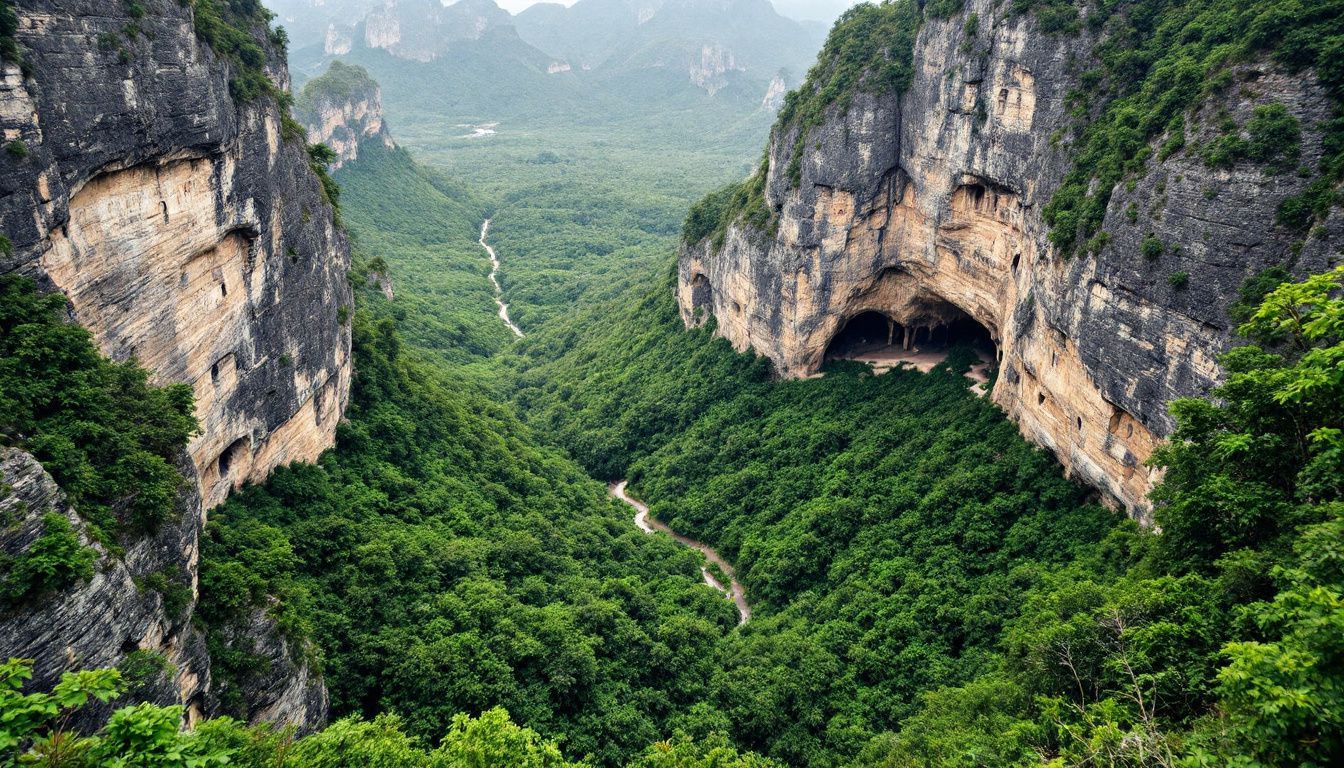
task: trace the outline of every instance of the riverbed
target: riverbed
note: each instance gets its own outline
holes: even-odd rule
[[[607,486],[609,494],[625,503],[635,510],[634,524],[646,533],[652,534],[656,531],[666,533],[679,543],[701,552],[707,560],[717,566],[729,580],[729,585],[722,584],[706,566],[701,567],[702,575],[706,583],[732,600],[739,614],[739,626],[745,624],[751,619],[752,610],[745,597],[745,591],[735,577],[735,569],[718,552],[708,545],[674,531],[651,515],[647,506],[627,493],[627,481],[623,480]]]

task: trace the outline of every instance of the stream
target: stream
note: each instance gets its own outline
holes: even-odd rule
[[[719,591],[732,600],[739,614],[739,626],[747,623],[751,617],[751,607],[746,601],[744,589],[735,577],[735,569],[716,550],[701,542],[673,531],[665,524],[653,517],[644,503],[628,495],[626,490],[628,481],[622,481],[608,485],[608,491],[611,496],[620,500],[635,510],[634,523],[643,531],[650,534],[656,531],[664,532],[681,544],[701,552],[708,561],[716,565],[729,579],[730,585],[725,587],[705,566],[701,567],[702,576],[707,584]]]
[[[491,220],[487,218],[483,222],[478,243],[488,254],[492,268],[489,277],[495,292],[494,300],[498,307],[498,316],[519,339],[525,335],[521,330],[511,319],[508,312],[508,304],[503,301],[503,294],[501,285],[498,280],[498,275],[500,268],[500,263],[494,250],[486,241]]]

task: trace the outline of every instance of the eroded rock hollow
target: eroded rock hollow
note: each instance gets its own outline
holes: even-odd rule
[[[278,101],[267,93],[246,99],[233,92],[239,65],[222,59],[195,31],[192,5],[162,0],[124,6],[95,0],[24,0],[15,5],[25,68],[6,62],[0,87],[0,129],[9,146],[23,146],[0,159],[0,226],[10,245],[0,255],[0,273],[19,272],[68,297],[74,320],[90,330],[102,351],[116,360],[137,359],[158,383],[187,382],[194,392],[200,431],[189,443],[183,469],[196,487],[181,505],[181,519],[149,540],[125,542],[126,557],[101,564],[98,578],[43,601],[42,612],[12,611],[0,620],[0,637],[13,639],[5,653],[35,658],[36,685],[49,685],[62,670],[106,665],[137,649],[163,654],[174,665],[177,685],[152,698],[201,711],[209,684],[208,661],[188,616],[163,616],[160,598],[137,586],[149,572],[170,568],[196,589],[197,553],[205,512],[245,482],[261,482],[276,465],[313,460],[331,445],[350,390],[349,249],[309,162],[302,135],[284,129]],[[304,673],[305,694],[281,712],[262,690],[253,707],[275,719],[308,726],[325,718],[325,691]],[[282,51],[266,45],[266,74],[281,89],[289,86]],[[42,477],[19,455],[5,459],[6,480]]]
[[[677,298],[688,325],[716,318],[718,332],[736,346],[768,356],[783,377],[807,376],[820,368],[829,344],[851,319],[877,311],[903,332],[925,339],[968,317],[984,328],[994,344],[999,370],[991,395],[1030,439],[1054,452],[1067,470],[1140,519],[1148,516],[1147,495],[1157,477],[1144,461],[1174,426],[1165,406],[1173,398],[1205,394],[1221,377],[1217,357],[1234,338],[1228,309],[1245,279],[1270,265],[1288,264],[1299,273],[1322,269],[1333,259],[1326,243],[1342,229],[1336,212],[1309,241],[1274,224],[1280,200],[1303,190],[1310,179],[1265,173],[1260,167],[1209,168],[1195,151],[1222,110],[1243,124],[1257,104],[1281,101],[1303,126],[1301,165],[1315,168],[1321,155],[1319,124],[1331,115],[1328,100],[1311,75],[1286,75],[1267,63],[1243,65],[1237,86],[1199,107],[1187,148],[1148,165],[1142,177],[1114,189],[1103,227],[1110,240],[1097,253],[1064,255],[1052,246],[1041,211],[1074,163],[1068,98],[1091,66],[1089,35],[1047,35],[1032,17],[990,0],[970,0],[961,15],[924,21],[915,46],[913,83],[903,94],[857,91],[847,106],[833,105],[803,140],[797,180],[789,178],[798,125],[777,125],[769,151],[765,198],[774,220],[768,232],[739,221],[729,226],[720,246],[713,237],[682,247]],[[1144,254],[1145,239],[1164,244],[1159,257]]]

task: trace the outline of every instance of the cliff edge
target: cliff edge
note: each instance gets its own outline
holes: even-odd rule
[[[348,246],[306,149],[302,129],[287,116],[283,37],[267,29],[268,14],[258,5],[152,0],[111,4],[97,0],[22,0],[14,4],[18,60],[5,60],[0,95],[0,126],[7,150],[0,153],[0,273],[20,273],[67,296],[74,320],[89,329],[102,352],[117,360],[136,359],[158,383],[183,382],[192,386],[200,429],[189,445],[184,470],[195,486],[171,535],[170,561],[152,564],[181,570],[195,596],[198,541],[206,512],[243,483],[261,481],[277,465],[313,460],[332,443],[350,388]],[[0,636],[26,639],[7,653],[36,657],[35,685],[48,685],[62,670],[103,664],[138,649],[175,659],[177,686],[155,701],[185,704],[198,715],[209,679],[190,620],[158,616],[159,631],[145,633],[121,617],[154,608],[131,582],[139,578],[134,542],[122,542],[128,555],[92,583],[71,588],[35,609],[4,616]],[[303,725],[325,718],[325,693],[319,705],[280,718]],[[94,601],[88,592],[125,567],[132,575]],[[97,647],[80,645],[64,627],[98,637]],[[54,612],[66,623],[48,626],[41,617]]]
[[[1217,357],[1231,342],[1235,324],[1228,312],[1245,280],[1274,265],[1305,274],[1336,263],[1344,221],[1332,205],[1302,221],[1285,222],[1284,206],[1319,187],[1317,171],[1329,161],[1326,131],[1338,103],[1309,67],[1293,69],[1256,50],[1207,73],[1197,70],[1188,102],[1174,102],[1159,129],[1136,135],[1134,151],[1106,156],[1095,133],[1101,122],[1126,128],[1115,93],[1142,100],[1103,56],[1120,28],[1130,35],[1138,21],[1081,7],[1066,25],[1023,9],[1031,4],[972,0],[860,7],[842,19],[808,82],[785,105],[759,175],[694,210],[679,262],[678,300],[687,325],[715,317],[719,335],[770,358],[782,376],[804,376],[821,369],[829,346],[852,319],[870,311],[885,318],[893,345],[939,342],[960,328],[975,327],[991,342],[999,370],[990,398],[1020,424],[1023,435],[1054,452],[1069,473],[1100,489],[1105,497],[1143,519],[1156,472],[1144,465],[1152,449],[1174,427],[1165,405],[1174,398],[1203,395],[1221,378]],[[871,36],[868,47],[878,55],[845,90],[836,84],[852,48],[840,45],[836,35]],[[1277,126],[1285,147],[1255,154],[1258,124]],[[1213,152],[1223,144],[1244,149],[1226,158]]]

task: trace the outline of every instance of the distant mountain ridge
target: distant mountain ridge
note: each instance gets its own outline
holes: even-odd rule
[[[738,71],[769,80],[784,69],[793,82],[802,77],[820,45],[822,34],[815,26],[805,25],[779,15],[768,0],[581,0],[568,8],[552,3],[533,5],[513,20],[523,40],[543,51],[583,69],[614,71],[655,68],[684,69],[693,83],[711,92],[722,86],[724,72]]]
[[[776,79],[791,85],[801,80],[825,33],[816,24],[805,24],[780,16],[768,0],[580,0],[569,8],[555,3],[539,3],[512,17],[492,0],[461,0],[445,6],[438,0],[272,0],[271,4],[290,32],[298,67],[316,69],[332,57],[352,55],[363,49],[387,51],[393,58],[424,63],[451,57],[461,59],[473,43],[489,39],[490,46],[479,46],[479,56],[497,59],[505,70],[519,65],[549,75],[587,71],[620,87],[649,88],[649,76],[658,81],[657,90],[670,86],[659,73],[674,73],[684,82],[712,96],[741,80],[755,103],[774,103],[764,95]]]

